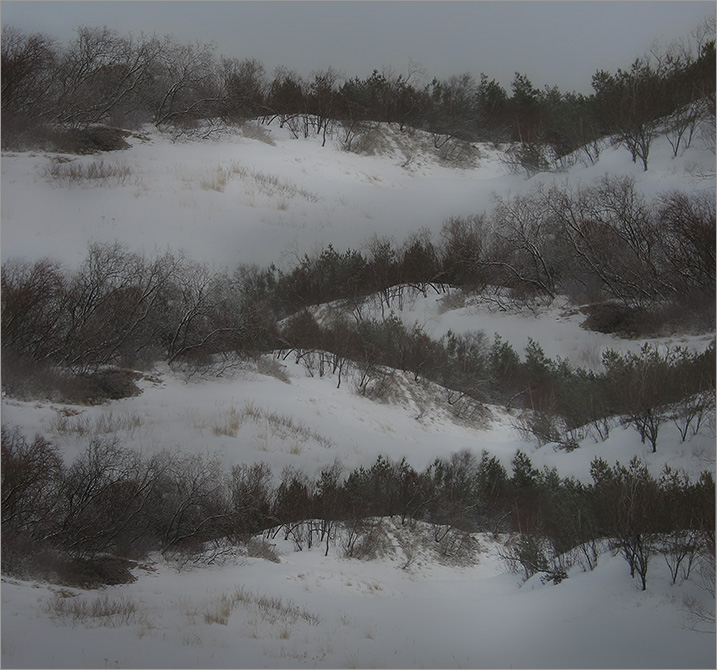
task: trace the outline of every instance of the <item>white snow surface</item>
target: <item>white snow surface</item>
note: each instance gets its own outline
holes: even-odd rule
[[[131,174],[118,186],[59,183],[45,175],[52,157],[39,153],[4,153],[2,159],[2,261],[14,256],[33,259],[47,255],[73,266],[84,258],[88,241],[119,241],[148,253],[168,248],[185,250],[192,258],[232,269],[239,263],[291,265],[295,256],[332,243],[338,249],[363,247],[373,234],[393,236],[399,243],[424,226],[436,234],[446,218],[490,211],[494,195],[520,192],[536,183],[555,180],[587,184],[607,173],[633,175],[641,191],[650,196],[677,188],[714,189],[714,153],[695,145],[676,159],[670,159],[671,146],[663,138],[653,142],[648,173],[632,162],[626,149],[606,146],[597,165],[584,166],[580,161],[564,173],[538,175],[530,179],[509,172],[501,151],[487,144],[476,145],[478,158],[475,168],[461,170],[439,162],[416,141],[414,149],[394,149],[381,155],[362,156],[340,150],[332,139],[322,148],[320,138],[294,139],[288,129],[272,124],[264,127],[274,145],[233,132],[205,140],[177,140],[149,129],[129,139],[132,148],[100,157],[107,164],[117,163],[130,168]],[[231,173],[222,192],[213,189],[219,171]],[[407,140],[394,128],[385,130],[389,139],[398,137],[404,147]],[[69,157],[81,164],[99,161],[97,156]],[[280,185],[267,183],[267,176]]]
[[[507,573],[494,538],[480,534],[476,565],[444,565],[424,546],[410,558],[399,541],[400,521],[385,520],[395,550],[374,562],[343,558],[340,546],[299,551],[279,535],[274,539],[280,563],[238,555],[214,566],[182,567],[158,557],[135,570],[136,583],[88,591],[2,578],[2,667],[28,668],[456,667],[461,668],[716,667],[714,630],[691,629],[685,601],[692,598],[714,612],[714,603],[694,579],[670,586],[667,567],[659,556],[652,559],[645,593],[622,558],[603,553],[594,572],[574,568],[568,579],[556,585]],[[402,152],[378,156],[355,156],[314,140],[296,140],[274,125],[268,127],[274,146],[233,133],[215,140],[174,142],[154,132],[131,140],[132,149],[102,157],[131,167],[132,176],[121,186],[66,185],[45,177],[48,155],[24,153],[2,155],[2,259],[52,256],[72,267],[82,261],[89,241],[118,241],[145,251],[182,248],[195,259],[230,268],[239,263],[285,264],[317,245],[360,248],[374,232],[401,241],[424,225],[437,233],[446,217],[490,210],[492,194],[517,193],[542,179],[586,183],[605,174],[633,174],[641,191],[651,196],[674,188],[714,190],[714,154],[695,146],[674,160],[666,141],[655,142],[647,174],[633,164],[624,148],[605,148],[597,166],[576,165],[563,174],[526,178],[508,173],[497,149],[482,145],[475,169],[452,169],[417,151],[410,162]],[[598,455],[611,464],[641,457],[656,476],[667,463],[696,479],[703,470],[715,471],[714,419],[683,444],[674,426],[664,425],[654,455],[633,429],[616,427],[604,443],[588,438],[570,453],[524,441],[514,427],[515,413],[490,407],[490,420],[480,425],[457,421],[435,400],[430,386],[398,374],[399,393],[392,402],[378,403],[357,395],[349,377],[337,389],[337,378],[311,376],[290,358],[282,361],[284,380],[247,364],[219,378],[189,376],[159,366],[139,382],[143,394],[93,407],[78,406],[63,427],[60,405],[2,398],[2,425],[18,426],[30,437],[38,431],[61,446],[69,463],[88,441],[67,425],[97,425],[99,418],[116,420],[123,443],[146,453],[165,449],[217,454],[226,466],[265,461],[277,475],[288,464],[312,474],[338,460],[347,469],[371,465],[379,454],[407,461],[418,469],[462,449],[495,454],[508,469],[517,448],[528,453],[535,467],[556,467],[561,475],[589,481],[589,463]],[[521,353],[530,336],[552,357],[561,355],[577,365],[597,365],[603,349],[637,350],[643,343],[584,331],[581,314],[560,301],[538,312],[500,312],[470,301],[454,308],[441,304],[446,296],[430,294],[409,299],[398,314],[407,324],[420,323],[431,336],[484,329],[490,343],[496,332]],[[91,600],[103,597],[133,603],[137,612],[127,620],[72,622],[53,605],[58,598]],[[663,339],[659,343],[704,348],[712,336]],[[201,186],[235,167],[222,192]],[[207,621],[227,601],[233,602],[228,616],[220,623]],[[282,599],[285,610],[261,608],[260,597]],[[239,417],[235,430],[222,431],[230,419]],[[277,177],[272,191],[260,174]]]

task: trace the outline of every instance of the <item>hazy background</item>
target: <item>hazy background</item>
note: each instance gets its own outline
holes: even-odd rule
[[[44,32],[64,42],[73,38],[77,26],[107,26],[120,32],[172,34],[182,41],[214,42],[218,55],[241,59],[254,57],[263,63],[269,75],[280,64],[305,75],[331,65],[346,76],[368,76],[372,70],[391,66],[396,73],[407,72],[411,63],[421,64],[429,80],[470,71],[476,78],[482,71],[508,88],[516,70],[528,76],[536,87],[557,85],[564,91],[591,92],[590,77],[598,68],[612,71],[629,66],[635,58],[644,54],[655,40],[668,41],[687,36],[708,16],[714,16],[716,3],[687,1],[523,2],[390,2],[315,2],[266,0],[259,2],[166,1],[144,2],[28,2],[3,1],[0,7],[2,26],[11,25],[29,32]]]

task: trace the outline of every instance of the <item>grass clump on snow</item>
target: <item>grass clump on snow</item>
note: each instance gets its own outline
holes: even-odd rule
[[[212,432],[216,436],[236,437],[239,430],[245,421],[249,421],[263,428],[261,436],[268,439],[270,437],[282,440],[294,440],[297,445],[313,441],[325,448],[331,448],[335,445],[330,439],[311,429],[302,422],[289,416],[258,407],[253,403],[249,402],[241,409],[232,406],[217,418],[212,425]]]
[[[76,160],[59,157],[53,157],[45,170],[45,176],[59,182],[74,184],[85,184],[115,187],[127,184],[134,173],[128,164],[117,162],[106,162],[102,160],[95,160],[89,163],[81,162]]]
[[[230,181],[235,177],[243,181],[253,190],[270,197],[277,196],[288,198],[300,197],[309,202],[314,203],[319,201],[318,195],[288,182],[275,175],[249,169],[234,162],[225,166],[221,164],[208,176],[200,180],[200,187],[204,190],[211,190],[223,193]],[[280,204],[286,202],[282,200]]]
[[[47,610],[61,621],[73,625],[117,627],[140,623],[144,620],[145,615],[134,601],[124,596],[113,598],[106,594],[96,598],[91,598],[76,596],[66,591],[60,591],[47,603]]]
[[[278,637],[286,640],[290,635],[288,626],[303,620],[313,626],[319,625],[322,621],[319,616],[297,605],[291,601],[275,596],[262,595],[239,586],[233,594],[224,593],[217,599],[210,602],[204,613],[204,621],[208,624],[214,624],[227,625],[230,617],[239,604],[251,612],[251,621],[255,627],[258,623],[281,626]]]

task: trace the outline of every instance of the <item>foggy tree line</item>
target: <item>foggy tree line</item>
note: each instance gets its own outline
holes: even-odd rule
[[[591,484],[560,477],[555,469],[537,470],[521,450],[513,456],[510,475],[499,461],[484,451],[478,456],[467,450],[437,459],[420,472],[406,462],[379,456],[373,465],[347,471],[338,460],[311,476],[295,467],[285,467],[278,478],[264,462],[225,468],[212,456],[178,452],[144,455],[126,448],[113,439],[94,435],[83,453],[66,465],[57,447],[38,434],[32,441],[16,430],[2,429],[2,493],[3,571],[21,576],[30,574],[63,580],[112,579],[99,566],[108,554],[140,561],[153,551],[175,558],[202,555],[210,560],[262,533],[268,541],[280,534],[299,550],[319,547],[326,553],[336,545],[348,557],[367,558],[376,554],[382,518],[395,517],[409,527],[422,520],[431,524],[433,540],[444,555],[461,552],[471,532],[513,533],[513,541],[505,546],[503,559],[527,579],[537,573],[558,584],[573,564],[592,570],[607,547],[622,555],[645,589],[650,559],[662,554],[669,567],[673,583],[688,578],[695,564],[714,558],[714,481],[707,471],[696,481],[666,467],[659,477],[653,477],[636,458],[628,466],[610,465],[598,457],[591,462]]]
[[[522,142],[518,162],[530,172],[547,168],[548,163],[581,148],[590,160],[598,158],[600,137],[615,136],[647,170],[650,143],[658,131],[667,129],[675,154],[691,142],[700,119],[715,120],[715,67],[714,26],[706,25],[696,30],[689,42],[658,48],[615,74],[599,69],[592,78],[593,94],[562,93],[555,85],[538,88],[523,74],[517,72],[508,90],[483,72],[477,77],[469,72],[427,82],[421,68],[413,64],[402,74],[387,68],[364,77],[345,78],[331,67],[303,76],[282,66],[269,75],[259,60],[217,58],[212,44],[182,43],[172,36],[122,35],[107,28],[78,27],[75,39],[62,45],[48,35],[4,27],[2,38],[2,143],[7,149],[42,140],[59,143],[57,129],[76,130],[100,124],[136,128],[145,123],[189,132],[200,124],[205,129],[261,117],[287,125],[296,136],[337,136],[343,148],[355,148],[359,134],[376,122],[396,123],[401,130],[420,129],[432,133],[437,147],[453,140],[469,141]]]
[[[451,218],[444,223],[436,242],[428,230],[418,231],[398,246],[389,238],[374,237],[368,244],[367,253],[350,249],[340,254],[330,246],[319,254],[305,255],[291,272],[276,274],[266,270],[265,281],[276,287],[278,307],[285,315],[299,308],[334,300],[387,291],[392,285],[413,284],[425,290],[445,284],[483,292],[491,285],[509,289],[514,297],[554,299],[561,292],[580,302],[600,302],[609,300],[629,310],[645,309],[677,300],[690,301],[705,308],[713,302],[715,278],[715,202],[712,194],[666,193],[650,202],[640,195],[632,178],[604,176],[595,186],[575,187],[569,185],[537,186],[524,195],[497,197],[491,212],[472,216]]]

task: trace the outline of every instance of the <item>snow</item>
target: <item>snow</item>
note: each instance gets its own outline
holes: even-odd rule
[[[598,164],[586,168],[579,163],[566,172],[530,178],[510,173],[499,152],[487,145],[479,145],[479,158],[474,169],[453,169],[419,150],[407,168],[405,154],[399,151],[385,155],[361,156],[342,151],[331,140],[322,148],[320,138],[293,139],[288,129],[272,124],[266,129],[275,145],[233,133],[203,141],[177,141],[153,131],[129,139],[133,147],[102,159],[131,167],[131,174],[122,185],[109,187],[75,184],[69,187],[45,176],[50,156],[24,153],[2,155],[2,260],[17,256],[33,259],[48,254],[72,266],[82,261],[89,240],[122,242],[150,253],[168,247],[185,250],[194,259],[232,268],[239,263],[290,263],[293,255],[311,251],[316,245],[361,248],[373,234],[393,236],[399,242],[424,226],[436,234],[447,217],[476,214],[491,208],[494,194],[517,193],[543,181],[589,183],[608,172],[633,175],[643,193],[654,194],[678,187],[713,189],[714,155],[696,145],[672,161],[668,142],[656,139],[647,174],[631,162],[628,152],[618,147],[605,149]],[[270,176],[316,197],[316,201],[256,181],[253,175]],[[229,170],[240,167],[245,173],[231,175],[222,193],[205,186],[216,181],[217,170]],[[80,163],[92,163],[97,157],[72,157]]]
[[[148,568],[135,568],[136,583],[86,591],[2,578],[2,667],[115,668],[252,667],[715,667],[714,635],[690,630],[684,600],[691,597],[710,607],[710,600],[693,579],[671,587],[667,567],[659,557],[652,560],[647,591],[641,592],[622,558],[603,552],[594,571],[576,569],[558,586],[506,573],[496,539],[481,534],[476,565],[445,565],[423,546],[410,561],[399,542],[399,520],[384,521],[396,550],[374,562],[343,558],[340,546],[299,551],[278,535],[279,564],[241,555],[216,566],[182,567],[155,556]],[[131,167],[131,177],[118,186],[67,185],[44,176],[50,157],[26,152],[2,155],[2,259],[54,257],[72,268],[84,258],[88,241],[120,241],[137,250],[184,249],[191,258],[231,269],[240,263],[289,265],[318,245],[361,248],[373,233],[400,241],[425,226],[437,234],[445,218],[489,210],[494,194],[516,193],[553,180],[587,184],[605,174],[632,174],[640,190],[651,197],[673,188],[714,190],[714,154],[695,146],[674,160],[666,140],[655,141],[647,174],[620,147],[604,148],[597,166],[576,165],[561,174],[526,178],[509,173],[497,150],[483,145],[475,168],[449,168],[418,149],[409,162],[402,152],[360,157],[314,139],[292,139],[288,130],[268,126],[273,145],[234,133],[204,141],[176,141],[154,132],[133,139],[130,150],[102,157]],[[634,430],[615,426],[604,443],[588,437],[571,453],[524,441],[514,427],[515,414],[492,406],[490,420],[478,425],[457,420],[437,402],[431,386],[397,374],[400,393],[392,402],[378,403],[357,395],[349,378],[311,376],[290,357],[280,361],[287,382],[248,364],[219,378],[184,375],[160,366],[140,382],[143,394],[94,407],[78,406],[63,424],[60,405],[2,398],[2,422],[32,435],[39,431],[60,446],[69,463],[86,445],[86,438],[70,428],[113,418],[123,443],[146,453],[162,449],[216,453],[226,466],[265,461],[276,475],[288,464],[312,474],[338,460],[347,469],[371,465],[379,454],[422,468],[461,449],[486,450],[507,466],[518,448],[528,453],[535,467],[556,467],[561,475],[589,481],[589,464],[596,455],[612,464],[640,456],[655,475],[667,464],[694,477],[715,467],[714,421],[682,444],[673,425],[663,426],[655,455]],[[407,324],[419,323],[432,336],[483,330],[489,343],[496,332],[522,354],[530,336],[551,356],[567,357],[574,365],[597,366],[605,348],[636,351],[644,343],[582,330],[584,316],[559,299],[539,312],[501,311],[473,300],[448,302],[443,294],[414,295],[396,314]],[[75,623],[59,614],[55,601],[103,597],[128,599],[138,609],[130,622]],[[320,619],[319,623],[258,606],[260,597],[276,597]],[[704,348],[713,335],[657,340],[661,344]],[[225,623],[206,622],[226,601],[233,603]],[[223,191],[207,187],[218,182],[222,169],[228,177]],[[230,418],[238,418],[236,429],[223,430]]]
[[[441,567],[402,570],[397,561],[369,562],[325,556],[321,549],[296,553],[289,547],[278,564],[247,558],[238,564],[181,571],[162,564],[142,574],[136,584],[102,589],[110,598],[129,597],[138,609],[137,620],[121,626],[73,625],[69,620],[40,613],[50,607],[58,587],[6,579],[3,583],[3,667],[149,667],[168,668],[191,667],[243,668],[248,667],[489,667],[575,668],[580,667],[714,667],[714,638],[685,629],[680,603],[684,588],[668,587],[667,568],[655,561],[651,587],[643,593],[630,578],[622,558],[604,554],[594,572],[576,572],[557,586],[532,579],[519,588],[515,576],[503,573],[492,539],[480,537],[484,550],[477,565],[470,567]],[[319,619],[319,623],[256,607],[257,598],[280,598],[285,607],[295,606]],[[205,614],[215,612],[223,598],[241,591],[244,595],[224,623],[206,623]],[[97,598],[97,594],[64,589],[69,598]]]

